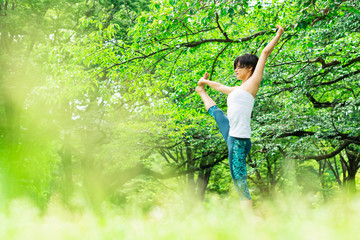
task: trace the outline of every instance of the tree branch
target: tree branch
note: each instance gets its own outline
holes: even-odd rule
[[[346,74],[332,81],[319,83],[313,86],[316,86],[314,87],[321,86],[330,85],[340,81],[346,78],[356,75],[360,73],[360,68],[359,70]]]
[[[360,60],[360,56],[351,60],[346,64],[341,67],[346,67],[356,62],[359,62]]]
[[[315,132],[305,131],[299,130],[301,131],[285,132],[278,136],[278,138],[283,138],[291,136],[302,137],[307,136],[311,136],[315,134]],[[265,136],[272,137],[276,135],[277,134],[271,133],[272,134],[264,133],[263,132],[262,137],[267,137]]]
[[[339,102],[335,100],[332,102],[320,102],[315,99],[310,93],[307,93],[306,95],[308,98],[313,104],[314,108],[323,108],[332,107],[338,104],[341,104],[338,106],[345,106],[346,104],[346,102],[339,103]]]
[[[213,63],[212,68],[210,75],[210,80],[212,80],[212,78],[216,62],[217,62],[217,60],[219,57],[226,49],[229,45],[230,44],[226,44],[226,45],[217,55]]]
[[[324,159],[328,159],[333,157],[340,153],[340,152],[352,143],[351,141],[345,141],[344,143],[339,146],[336,150],[328,154],[315,156],[307,156],[304,158],[303,158],[304,160],[315,159],[317,161]],[[301,159],[303,157],[296,157],[297,159]]]
[[[322,68],[325,69],[325,68],[333,66],[338,65],[342,62],[335,60],[329,63],[326,63],[324,59],[320,56],[318,57],[317,58],[312,60],[308,60],[309,63],[318,62],[322,64]]]
[[[201,33],[210,31],[216,29],[216,27],[212,27],[214,28],[211,28],[203,30],[193,33],[189,34],[190,33],[187,33],[183,35],[173,37],[169,38],[158,39],[154,39],[157,41],[148,42],[150,43],[146,43],[143,45],[150,45],[155,43],[160,42],[167,40],[173,40],[171,39],[181,38],[183,37],[195,35]]]
[[[197,47],[198,46],[203,44],[212,42],[227,43],[238,43],[248,41],[260,35],[264,35],[268,32],[273,32],[271,31],[262,31],[252,35],[235,40],[229,39],[206,39],[204,40],[187,43],[181,43],[172,47],[168,47],[151,53],[150,54],[136,57],[130,59],[113,65],[108,67],[103,70],[104,71],[108,70],[116,66],[118,66],[140,59],[144,59],[157,54],[161,52],[166,51],[170,49],[179,48],[179,49],[184,47],[189,48]]]
[[[229,39],[227,33],[223,31],[223,30],[220,25],[219,20],[219,18],[218,13],[215,13],[216,18],[216,22],[218,27],[221,32],[225,37],[227,39]]]
[[[322,68],[324,69],[333,66],[339,65],[342,63],[339,61],[335,60],[331,62],[327,63],[325,61],[321,56],[318,57],[314,59],[311,59],[304,61],[299,60],[299,61],[288,62],[271,65],[268,66],[270,67],[274,67],[286,65],[293,65],[301,63],[313,63],[318,62],[322,64]],[[340,66],[342,67],[346,67],[356,62],[360,61],[360,57],[356,57],[348,62],[347,64]]]
[[[151,54],[135,57],[130,59],[122,62],[120,63],[118,63],[104,69],[103,71],[106,71],[116,66],[122,65],[129,62],[139,59],[142,59],[147,58],[151,56],[167,50],[171,49],[173,48],[167,47],[169,48],[162,49],[158,51],[150,53]]]

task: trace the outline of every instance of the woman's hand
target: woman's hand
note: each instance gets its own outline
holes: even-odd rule
[[[275,26],[278,28],[277,33],[277,35],[281,35],[280,36],[284,33],[284,29],[279,25]]]

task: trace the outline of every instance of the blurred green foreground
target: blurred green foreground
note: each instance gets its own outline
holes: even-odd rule
[[[359,179],[360,157],[360,35],[359,30],[360,10],[356,1],[321,0],[261,1],[109,0],[0,0],[0,239],[357,239],[360,213]],[[259,54],[274,35],[276,23],[285,27],[285,33],[269,59],[252,117],[252,148],[247,160],[248,182],[254,202],[254,210],[242,206],[232,184],[227,156],[227,148],[212,118],[206,113],[200,98],[194,92],[197,80],[208,70],[212,79],[227,85],[239,85],[233,75],[233,58],[244,53]],[[226,97],[209,89],[209,94],[225,112]]]
[[[40,213],[38,209],[25,200],[15,200],[11,202],[8,210],[0,214],[1,229],[0,234],[1,239],[152,239],[357,239],[360,209],[360,198],[339,196],[336,200],[321,206],[313,206],[310,201],[298,197],[290,196],[284,198],[279,196],[276,200],[263,202],[253,211],[241,206],[237,200],[228,198],[222,199],[214,196],[209,198],[204,204],[190,199],[185,205],[180,201],[168,201],[166,206],[156,206],[148,213],[142,212],[139,206],[131,204],[125,208],[121,208],[104,204],[102,208],[103,216],[99,218],[87,210],[70,211],[55,203],[51,203],[45,213]]]

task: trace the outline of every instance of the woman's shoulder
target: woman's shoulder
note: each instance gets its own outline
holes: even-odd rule
[[[250,93],[253,96],[254,100],[259,89],[259,87],[254,85],[255,84],[251,84],[251,81],[247,81],[243,83],[240,87],[240,89],[241,89]]]
[[[252,99],[255,99],[256,92],[255,94],[250,90],[252,89],[248,89],[245,87],[238,86],[236,90],[238,91],[245,92],[245,94],[246,94],[252,97]]]

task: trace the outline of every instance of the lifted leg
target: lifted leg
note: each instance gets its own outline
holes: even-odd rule
[[[207,110],[211,107],[217,104],[208,96],[208,95],[205,90],[205,88],[204,84],[201,85],[196,87],[195,91],[199,94],[203,101],[205,105],[206,110]]]

